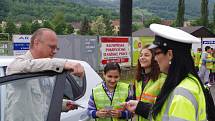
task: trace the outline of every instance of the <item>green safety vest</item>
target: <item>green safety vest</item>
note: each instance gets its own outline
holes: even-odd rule
[[[195,67],[198,67],[200,63],[201,59],[201,52],[196,52],[194,57],[194,61]]]
[[[140,101],[154,104],[158,94],[159,94],[164,82],[165,82],[166,76],[164,73],[162,73],[158,76],[160,77],[156,80],[151,80],[151,79],[149,80],[143,90],[142,87],[142,83],[143,85],[142,81],[135,81],[133,82],[135,86],[136,98],[137,100],[141,100]],[[140,116],[138,116],[137,119],[139,121],[149,121],[149,119],[145,119],[144,117]]]
[[[206,121],[206,106],[205,97],[201,86],[197,79],[192,75],[190,73],[174,90],[165,102],[161,110],[161,111],[154,120],[157,121]]]
[[[206,62],[206,68],[208,69],[212,69],[213,67],[213,62]],[[213,59],[212,55],[209,53],[207,53],[207,55],[206,59],[212,61]],[[199,64],[199,67],[201,67],[202,63],[202,58]]]
[[[109,98],[104,89],[101,83],[100,85],[99,85],[93,89],[93,96],[97,111],[98,110],[103,109],[108,106],[112,106],[114,108],[112,109],[123,110],[123,107],[119,104],[121,104],[126,101],[126,100],[128,96],[129,88],[129,84],[124,83],[120,82],[118,82],[116,87],[114,93],[112,100]],[[111,118],[98,118],[95,120],[100,121],[125,121],[128,119],[120,119],[109,117]]]
[[[213,62],[206,62],[206,68],[208,69],[212,69],[213,67]],[[208,54],[207,59],[208,60],[212,61],[213,59],[212,55],[210,54]]]

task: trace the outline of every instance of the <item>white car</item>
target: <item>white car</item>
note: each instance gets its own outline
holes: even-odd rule
[[[47,121],[84,121],[89,120],[89,117],[88,117],[86,112],[89,98],[92,92],[92,88],[93,88],[97,85],[102,82],[101,78],[93,69],[87,62],[81,61],[77,61],[79,62],[84,66],[85,72],[85,78],[81,80],[81,79],[72,75],[71,75],[67,72],[60,73],[52,72],[43,72],[22,74],[18,74],[7,76],[5,76],[5,72],[7,65],[15,58],[13,57],[8,57],[0,56],[0,82],[1,88],[0,86],[1,102],[1,113],[0,118],[1,116],[1,121],[4,121],[5,111],[5,88],[5,84],[12,83],[16,82],[17,83],[24,81],[31,81],[31,78],[41,78],[37,80],[39,80],[42,78],[46,79],[46,78],[52,81],[54,81],[55,85],[52,92],[53,92],[50,100],[49,108],[47,112]],[[77,108],[79,109],[68,111],[70,112],[61,112],[62,100],[63,96],[65,99],[65,97],[70,99],[74,101],[82,107]],[[74,60],[69,60],[72,61],[76,61]]]

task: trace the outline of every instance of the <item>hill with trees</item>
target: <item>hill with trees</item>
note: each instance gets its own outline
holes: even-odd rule
[[[88,6],[86,6],[79,4],[62,0],[1,0],[0,3],[0,21],[8,19],[8,18],[17,22],[29,21],[43,19],[51,19],[55,16],[57,12],[62,12],[64,15],[66,23],[67,22],[78,21],[83,20],[86,15],[89,20],[92,20],[96,18],[94,17],[101,15],[105,16],[109,16],[114,19],[119,17],[118,16],[117,12],[109,9],[99,8]]]
[[[26,34],[30,34],[40,27],[44,27],[53,29],[59,34],[70,34],[76,32],[79,34],[96,35],[117,35],[118,33],[113,31],[112,20],[119,19],[119,12],[120,0],[0,0],[0,21],[6,20],[7,25],[0,28],[0,32],[5,32],[11,34],[15,33]],[[178,7],[178,0],[133,0],[133,19],[132,32],[143,26],[148,27],[152,22],[160,23],[162,19],[171,19],[175,20],[176,18]],[[200,12],[201,8],[201,0],[184,0],[185,6],[185,20],[189,19],[193,19],[191,25],[205,25],[200,22],[205,18],[206,23],[208,27],[211,27],[211,30],[215,31],[214,26],[214,22],[208,21],[206,16],[202,17]],[[215,0],[208,0],[209,15],[209,19],[212,20],[212,10],[214,7],[214,17],[215,15]],[[81,26],[80,31],[74,31],[74,26],[71,25],[72,22],[80,22]],[[177,25],[183,26],[184,17],[181,21],[175,21],[174,25],[179,26]],[[208,15],[205,10],[205,15]],[[104,29],[100,29],[101,26]],[[16,28],[13,27],[16,26]]]
[[[66,22],[77,21],[83,20],[85,16],[90,20],[94,20],[98,15],[108,16],[112,19],[119,18],[119,12],[120,0],[0,0],[0,21],[9,18],[16,21],[31,21],[37,19],[52,19],[55,15],[55,13],[60,11],[64,14]],[[135,21],[144,18],[148,18],[152,16],[157,16],[164,19],[175,19],[177,14],[177,10],[178,0],[133,0],[133,17]],[[185,19],[195,19],[200,17],[201,0],[185,0]],[[208,9],[209,7],[209,19],[212,19],[212,10],[215,3],[215,0],[209,0]]]
[[[171,19],[175,19],[177,14],[176,14],[178,7],[178,0],[134,0],[134,6],[137,7],[148,10],[150,12],[162,18]],[[195,19],[200,17],[201,5],[201,0],[185,0],[185,18],[188,19]],[[215,0],[208,0],[209,2],[208,6],[209,14],[210,18],[212,18],[212,13],[213,7],[215,3]]]
[[[176,15],[177,11],[178,0],[133,0],[133,8],[137,12],[133,13],[134,16],[142,14],[142,16],[147,17],[152,15],[157,16],[161,18],[168,19],[175,19],[177,14]],[[99,7],[112,8],[119,9],[120,4],[120,0],[66,0],[68,1],[77,3],[85,5],[97,6]],[[200,17],[201,5],[201,0],[185,0],[185,18],[188,19],[195,19],[199,17]],[[212,13],[213,7],[215,3],[215,0],[208,0],[209,4],[208,3],[209,13],[210,18],[212,18]]]

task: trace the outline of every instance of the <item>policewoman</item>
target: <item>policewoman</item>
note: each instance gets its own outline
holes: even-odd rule
[[[149,45],[145,45],[141,50],[137,65],[136,80],[132,80],[132,83],[134,91],[134,97],[136,97],[136,100],[143,101],[141,102],[146,102],[152,104],[154,104],[158,94],[159,94],[165,80],[166,76],[164,73],[160,73],[159,65],[155,59],[155,55],[153,50],[152,49],[148,49]],[[148,113],[146,113],[151,110],[149,110],[147,111],[143,111],[147,114],[145,116],[137,115],[136,116],[138,117],[134,118],[138,121],[148,121]],[[151,106],[147,107],[150,108],[150,107]]]
[[[160,93],[157,98],[155,103],[152,107],[152,111],[148,114],[151,116],[151,120],[160,121],[201,121],[206,120],[206,105],[205,98],[203,90],[203,85],[198,76],[195,70],[194,63],[190,52],[192,43],[199,43],[200,41],[199,39],[181,30],[167,26],[158,24],[151,24],[150,28],[155,34],[155,39],[152,46],[150,48],[155,48],[155,58],[159,65],[161,72],[166,73],[167,77],[164,83]],[[126,103],[125,106],[128,110],[133,111],[141,115],[143,111],[146,104],[140,101],[131,100]]]
[[[88,115],[92,118],[93,118],[97,121],[127,121],[130,117],[131,119],[131,113],[127,110],[125,110],[121,104],[122,103],[131,99],[130,92],[129,84],[119,82],[121,69],[118,63],[110,62],[112,63],[107,63],[105,67],[104,66],[103,78],[104,76],[104,81],[92,90],[92,94],[88,103]]]

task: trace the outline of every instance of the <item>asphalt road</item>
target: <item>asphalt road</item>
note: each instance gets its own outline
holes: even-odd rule
[[[214,101],[215,103],[215,85],[212,85],[210,88],[211,93]]]

